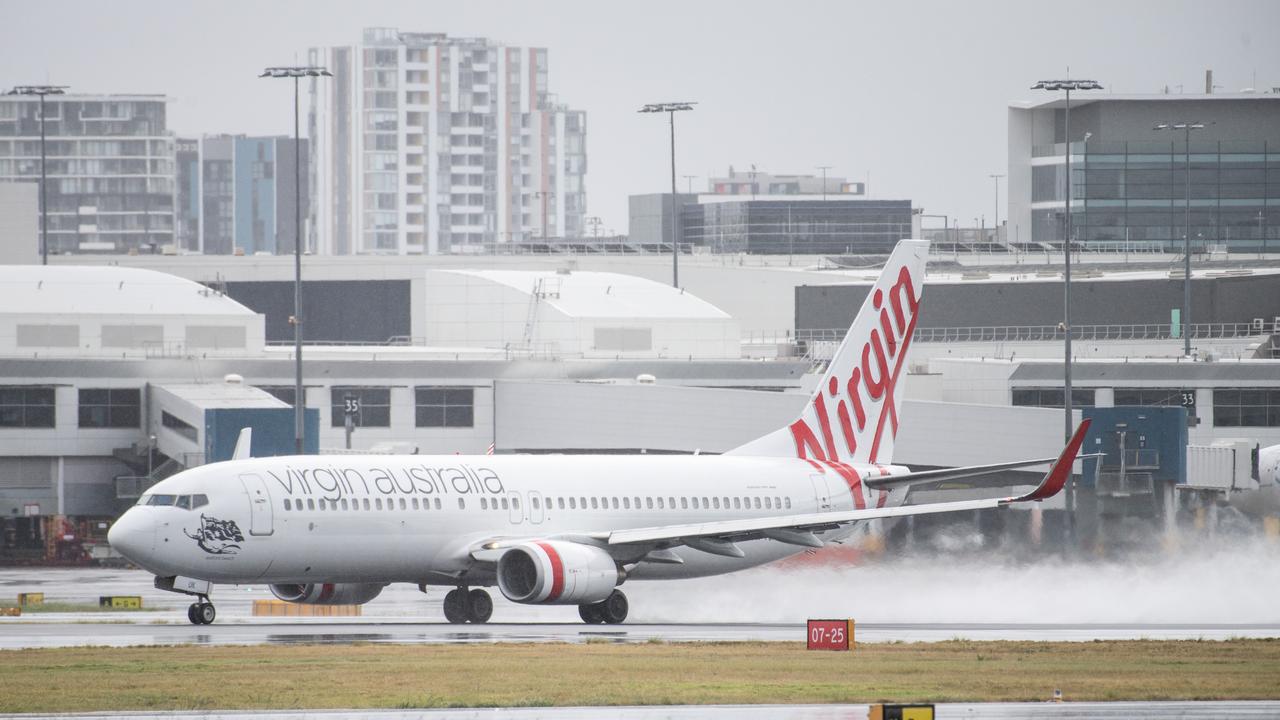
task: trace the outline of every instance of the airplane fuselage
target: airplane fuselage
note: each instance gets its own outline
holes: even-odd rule
[[[493,571],[470,561],[466,548],[493,537],[556,537],[594,528],[616,530],[899,505],[907,492],[872,490],[861,485],[862,476],[905,473],[904,466],[855,467],[856,475],[797,458],[764,459],[723,456],[520,455],[480,456],[330,456],[263,458],[217,463],[189,470],[156,484],[120,521],[115,536],[131,557],[145,558],[145,568],[159,576],[187,576],[218,583],[352,583],[493,584]],[[680,546],[673,550],[684,563],[637,562],[627,577],[637,579],[676,579],[727,573],[776,560],[806,549],[768,538],[742,542],[744,558],[727,557]],[[847,528],[821,535],[828,541],[848,536]]]

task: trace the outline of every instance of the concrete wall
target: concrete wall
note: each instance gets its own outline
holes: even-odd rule
[[[304,280],[302,305],[304,322],[303,331],[306,342],[357,342],[380,343],[393,336],[407,336],[412,334],[410,280],[369,280],[357,281],[321,280]],[[294,284],[288,281],[259,281],[255,282],[229,282],[226,287],[229,296],[265,317],[266,340],[276,342],[293,341],[293,329],[287,320],[294,314]]]
[[[39,185],[35,182],[0,182],[0,264],[34,264],[40,262],[39,233]]]
[[[918,325],[922,328],[1016,326],[1055,326],[1062,320],[1063,288],[1061,281],[995,282],[977,281],[970,283],[926,284],[922,313]],[[1169,324],[1171,310],[1182,305],[1183,282],[1177,278],[1129,280],[1072,280],[1072,321],[1075,326],[1097,324]],[[1280,274],[1192,279],[1192,323],[1247,323],[1260,316],[1269,323],[1280,314]],[[803,286],[796,287],[796,330],[847,328],[871,285],[828,285],[819,287]]]

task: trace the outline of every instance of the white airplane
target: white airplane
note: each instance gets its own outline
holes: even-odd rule
[[[801,415],[789,425],[721,455],[665,456],[576,455],[422,456],[293,456],[249,458],[248,429],[242,432],[233,460],[193,468],[157,483],[111,527],[109,540],[125,557],[156,575],[156,587],[197,597],[187,613],[192,623],[209,624],[217,615],[209,598],[213,583],[265,583],[283,601],[317,604],[366,603],[395,581],[453,588],[444,598],[444,614],[451,623],[486,623],[494,606],[484,587],[496,586],[515,603],[576,605],[586,623],[622,623],[629,605],[619,587],[624,581],[692,578],[735,572],[849,537],[859,523],[872,519],[989,508],[1052,497],[1067,483],[1088,424],[1082,423],[1059,457],[915,473],[891,461],[901,405],[904,362],[919,314],[928,244],[920,240],[899,242]],[[903,505],[911,485],[1053,463],[1036,489],[1015,497]]]

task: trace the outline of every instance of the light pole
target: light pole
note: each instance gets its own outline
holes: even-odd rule
[[[1071,146],[1070,121],[1070,95],[1072,90],[1095,90],[1104,89],[1098,82],[1091,80],[1041,80],[1030,88],[1055,92],[1065,90],[1064,134],[1065,178],[1065,197],[1064,212],[1065,220],[1063,249],[1064,257],[1064,435],[1068,443],[1073,433],[1072,400],[1072,339],[1070,283],[1071,275],[1071,195],[1072,182],[1070,168]],[[1068,536],[1073,541],[1075,537],[1075,494],[1073,477],[1066,482],[1065,503],[1068,514]]]
[[[994,208],[995,212],[993,216],[994,238],[993,242],[998,242],[999,236],[999,180],[1006,176],[1002,174],[991,174],[988,176],[994,180],[995,188],[995,204]]]
[[[540,230],[544,246],[547,244],[547,199],[551,195],[550,191],[540,191],[534,191],[534,198],[539,201],[541,210]]]
[[[1094,80],[1041,80],[1031,87],[1054,92],[1061,90],[1065,91],[1064,129],[1066,192],[1064,210],[1065,223],[1064,234],[1064,320],[1063,324],[1065,340],[1064,355],[1064,436],[1069,441],[1073,431],[1072,408],[1072,359],[1071,342],[1072,338],[1070,285],[1071,275],[1071,192],[1072,186],[1070,170],[1071,141],[1070,128],[1070,94],[1072,90],[1093,90],[1104,89]],[[1068,482],[1066,503],[1074,518],[1074,494],[1072,484]]]
[[[832,166],[823,165],[821,166],[815,166],[822,171],[822,198],[825,202],[827,193],[827,170],[831,169]]]
[[[1190,317],[1191,293],[1190,225],[1191,184],[1190,179],[1191,168],[1190,159],[1190,133],[1193,129],[1197,130],[1205,127],[1204,123],[1183,121],[1175,123],[1163,123],[1155,126],[1154,130],[1180,130],[1184,132],[1184,139],[1186,161],[1185,165],[1184,232],[1184,292],[1181,322],[1184,341],[1184,357],[1191,358]]]
[[[673,273],[673,287],[679,287],[678,276],[678,257],[679,253],[678,228],[680,220],[677,207],[676,196],[677,191],[676,183],[674,113],[680,111],[691,111],[696,102],[666,102],[645,104],[638,112],[643,113],[654,113],[665,112],[669,115],[671,147],[671,215],[672,229],[671,233],[672,245]]]
[[[41,253],[42,265],[47,265],[48,255],[47,221],[48,217],[47,198],[46,155],[45,98],[49,95],[63,95],[67,86],[38,85],[34,86],[16,86],[6,94],[13,95],[37,96],[39,100],[40,125],[41,174],[40,189],[41,199],[40,203],[41,215]]]
[[[305,448],[305,393],[303,385],[302,345],[301,284],[301,183],[300,160],[301,153],[300,138],[299,82],[302,77],[332,77],[331,73],[322,67],[314,66],[267,67],[258,77],[289,78],[294,79],[295,141],[294,149],[295,161],[295,271],[294,314],[290,319],[294,332],[295,368],[295,453],[302,456]]]
[[[692,194],[692,180],[698,176],[692,175],[681,175],[682,178],[686,179],[687,189],[687,194]]]

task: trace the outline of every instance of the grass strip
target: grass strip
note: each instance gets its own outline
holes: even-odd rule
[[[810,652],[800,643],[730,643],[228,646],[0,650],[0,713],[123,711],[352,708],[356,709],[512,706],[906,702],[1045,701],[1059,687],[1068,700],[1229,700],[1280,699],[1280,640],[1241,639],[1225,641],[949,642],[861,645],[852,653]]]

